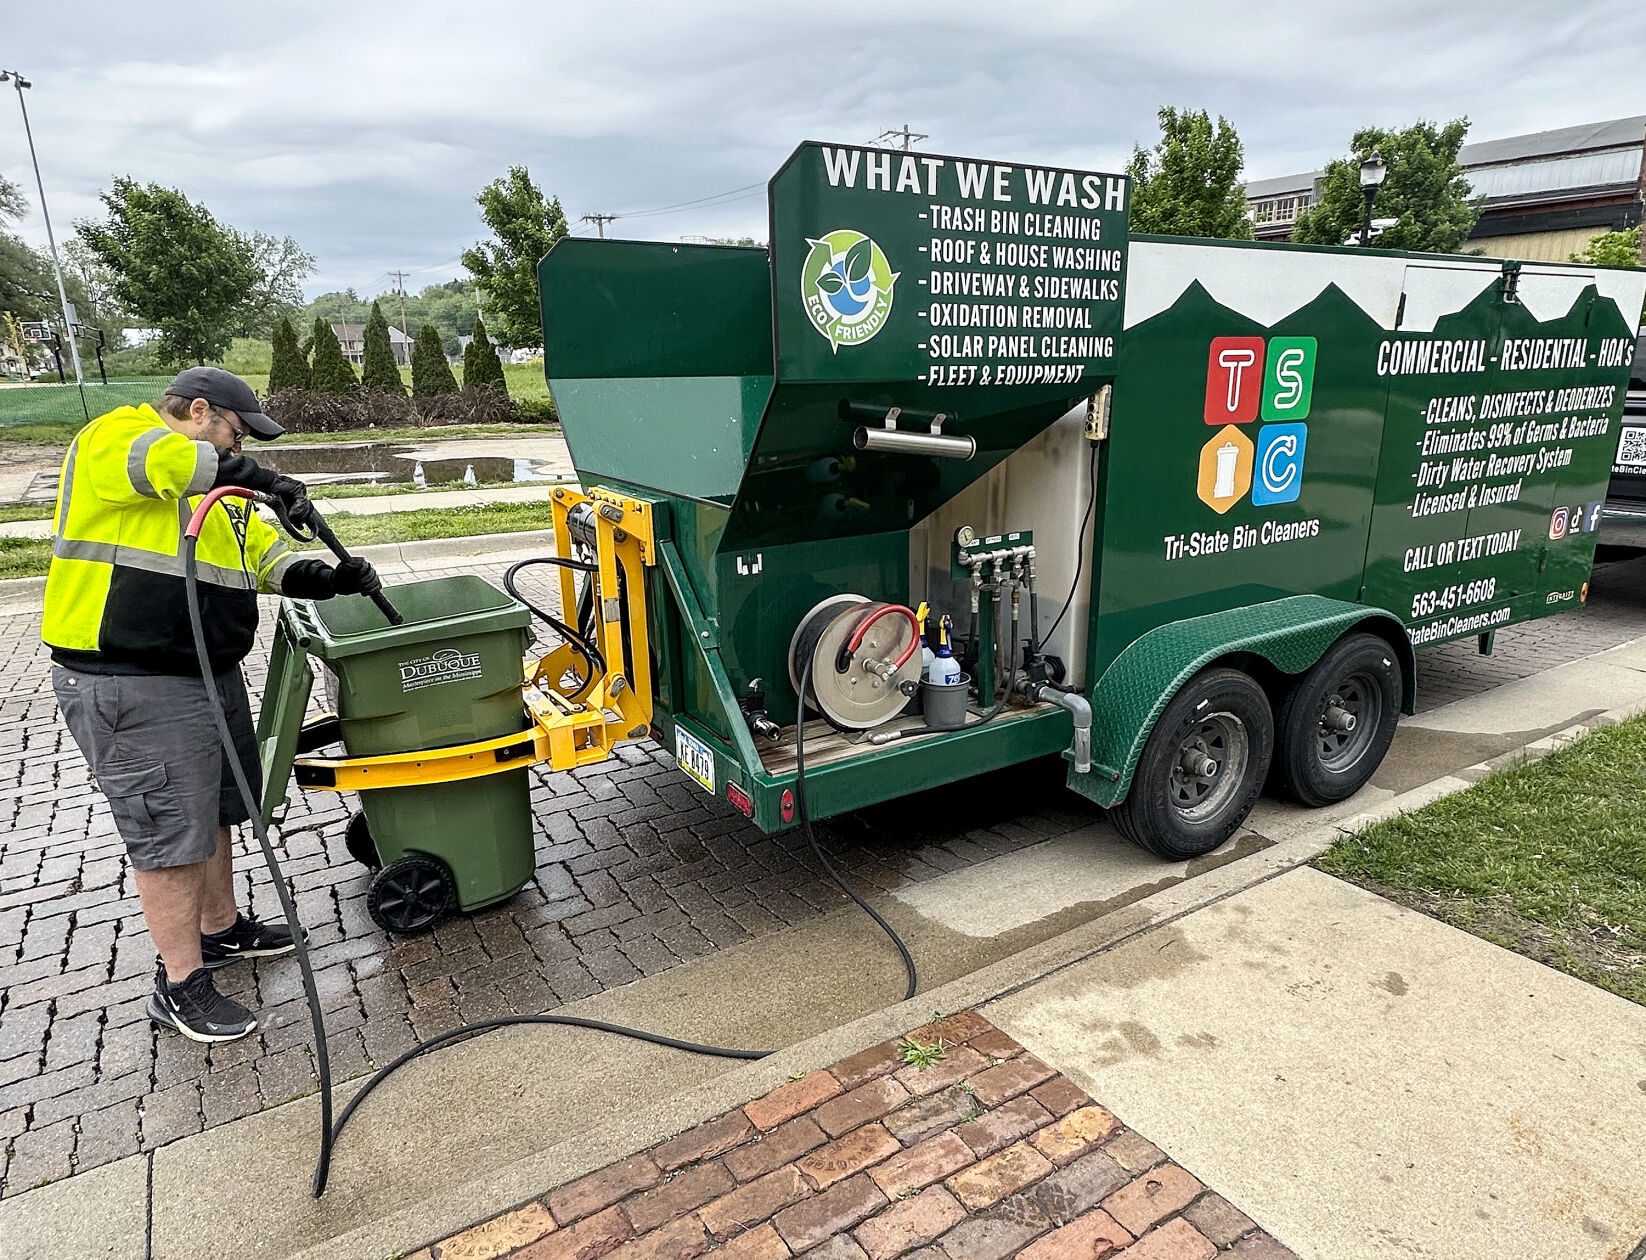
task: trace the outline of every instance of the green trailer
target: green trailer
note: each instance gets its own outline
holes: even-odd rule
[[[1343,800],[1368,782],[1415,697],[1415,648],[1471,637],[1487,652],[1499,628],[1572,609],[1584,601],[1646,279],[1639,271],[1375,251],[1131,236],[1125,175],[805,143],[769,183],[769,249],[564,238],[540,263],[546,373],[582,487],[557,489],[551,511],[560,587],[560,644],[526,669],[522,732],[439,749],[299,763],[299,782],[339,790],[405,787],[600,761],[621,739],[657,739],[698,784],[770,831],[1061,753],[1069,788],[1110,811],[1123,833],[1164,858],[1196,857],[1229,839],[1265,787],[1312,806]],[[953,625],[965,684],[926,683],[915,610],[925,605],[931,647],[944,614]]]
[[[546,372],[579,476],[650,506],[658,556],[646,579],[654,730],[704,790],[728,797],[767,831],[793,823],[798,683],[810,651],[805,780],[812,815],[822,817],[1047,754],[1065,754],[1070,788],[1110,809],[1131,837],[1167,857],[1204,853],[1232,835],[1266,783],[1311,805],[1345,798],[1370,778],[1414,696],[1414,648],[1473,635],[1487,651],[1498,628],[1573,608],[1584,600],[1645,281],[1640,272],[1377,251],[1130,236],[1125,176],[805,143],[771,181],[769,249],[565,239],[540,264]],[[904,616],[881,616],[852,660],[837,639],[881,606],[948,611],[974,659],[973,726],[945,732],[925,725],[901,655]]]

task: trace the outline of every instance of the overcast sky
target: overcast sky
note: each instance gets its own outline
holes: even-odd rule
[[[765,235],[763,183],[801,139],[862,143],[907,122],[932,152],[1099,170],[1122,169],[1134,141],[1155,141],[1154,110],[1167,103],[1225,114],[1243,137],[1250,179],[1310,170],[1343,153],[1355,128],[1468,115],[1475,141],[1646,112],[1646,25],[1639,0],[1434,0],[1265,6],[1197,0],[1140,4],[877,0],[877,4],[487,2],[194,4],[85,1],[68,7],[11,3],[0,40],[0,68],[21,68],[58,240],[118,173],[178,187],[236,227],[293,236],[319,260],[308,292],[353,286],[368,296],[392,286],[385,272],[407,269],[409,288],[461,274],[458,252],[484,235],[472,198],[482,184],[521,162],[575,221],[589,211],[625,214],[609,233],[629,237]],[[0,173],[25,186],[34,212],[21,231],[45,243],[14,93],[0,84]],[[637,212],[748,190],[667,213]]]

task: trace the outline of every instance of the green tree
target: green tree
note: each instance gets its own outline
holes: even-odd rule
[[[1604,232],[1591,237],[1584,250],[1570,255],[1570,262],[1577,263],[1634,268],[1646,267],[1646,254],[1643,254],[1642,228],[1638,226],[1626,230]],[[1642,306],[1642,322],[1646,324],[1646,305]]]
[[[273,329],[273,344],[267,391],[272,394],[283,389],[309,389],[312,384],[311,370],[300,350],[296,332],[287,316],[283,313],[276,319]]]
[[[1445,253],[1456,252],[1468,238],[1478,218],[1481,205],[1469,201],[1470,187],[1457,158],[1469,126],[1467,118],[1458,118],[1440,127],[1422,120],[1399,132],[1368,128],[1354,134],[1350,156],[1327,164],[1318,203],[1299,214],[1291,239],[1299,242],[1336,245],[1358,242],[1365,206],[1359,178],[1360,164],[1376,151],[1389,168],[1372,206],[1372,217],[1398,220],[1375,239],[1379,248]]]
[[[462,262],[488,294],[502,344],[520,347],[540,345],[542,339],[536,266],[554,243],[567,234],[566,218],[557,198],[546,200],[524,166],[512,166],[506,176],[493,181],[476,196],[483,220],[498,239],[478,244],[462,254]]]
[[[27,203],[17,185],[0,176],[0,310],[9,312],[21,321],[47,321],[60,328],[62,319],[54,272],[49,255],[31,247],[19,237],[2,229],[21,218],[27,208]],[[82,311],[90,308],[84,283],[71,267],[65,270],[65,284],[70,300]]]
[[[1241,174],[1244,163],[1243,146],[1233,126],[1220,115],[1214,124],[1205,110],[1180,110],[1162,106],[1157,115],[1163,137],[1151,152],[1135,145],[1129,168],[1133,180],[1130,225],[1132,231],[1224,239],[1253,239]]]
[[[1592,237],[1583,251],[1570,255],[1570,262],[1598,265],[1637,268],[1642,266],[1642,228],[1637,226],[1628,230],[1603,232]]]
[[[465,349],[463,364],[463,383],[465,387],[478,386],[488,386],[507,394],[506,383],[498,354],[488,339],[483,320],[476,318],[472,339]]]
[[[263,278],[244,236],[218,223],[203,205],[191,202],[179,191],[119,176],[101,199],[109,214],[105,221],[81,220],[75,230],[92,254],[115,275],[114,295],[125,308],[160,331],[156,350],[164,363],[204,363],[222,355],[235,332],[235,317]]]
[[[302,249],[292,237],[278,238],[262,232],[241,234],[241,239],[262,276],[236,315],[236,330],[239,336],[271,337],[275,321],[280,315],[303,307],[302,283],[316,268],[315,257]]]
[[[458,388],[457,381],[447,360],[439,331],[432,324],[424,324],[417,337],[412,354],[412,394],[417,397],[427,397],[456,392]]]
[[[381,390],[403,396],[406,391],[394,356],[387,322],[381,311],[378,303],[374,301],[364,331],[364,350],[361,378],[363,388]]]
[[[330,324],[323,320],[316,320],[313,337],[312,382],[311,387],[316,390],[333,393],[349,393],[358,388],[359,383],[352,367],[343,354],[339,341]]]

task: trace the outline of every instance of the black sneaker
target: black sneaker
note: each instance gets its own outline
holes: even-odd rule
[[[217,933],[201,935],[202,962],[207,969],[216,969],[242,958],[269,957],[292,953],[295,947],[291,933],[284,924],[266,924],[242,912],[231,927]]]
[[[204,968],[198,969],[181,982],[173,983],[167,981],[162,963],[157,973],[155,991],[147,1002],[147,1014],[154,1023],[178,1031],[191,1040],[210,1043],[233,1041],[257,1030],[257,1021],[245,1007],[225,997],[217,991],[210,975]]]

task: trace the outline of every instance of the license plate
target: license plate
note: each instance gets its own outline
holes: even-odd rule
[[[677,764],[712,795],[716,792],[713,753],[707,745],[680,727],[675,727],[675,739]]]

